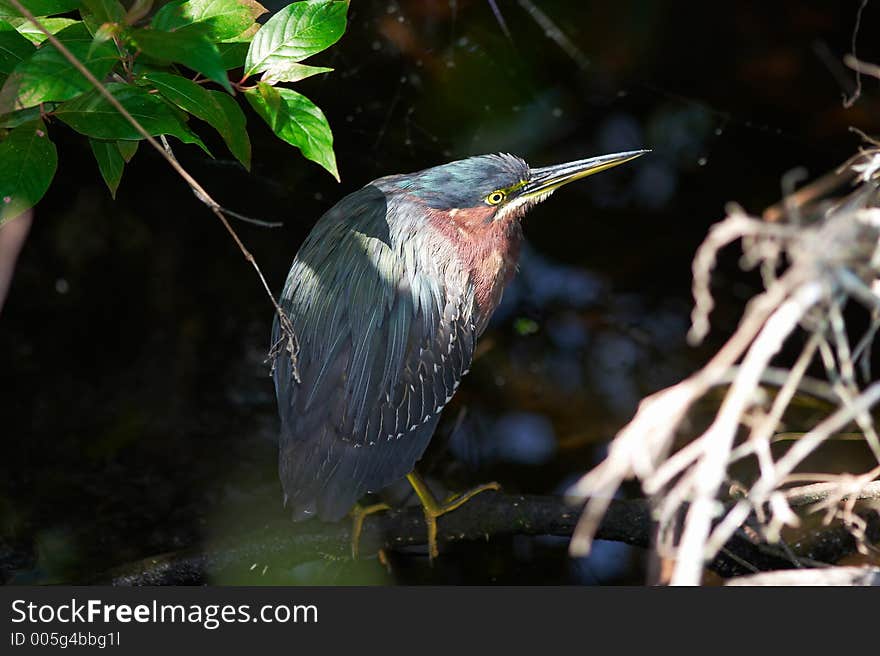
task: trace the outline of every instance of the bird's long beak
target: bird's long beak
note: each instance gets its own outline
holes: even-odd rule
[[[523,187],[520,193],[520,197],[533,198],[537,196],[543,196],[568,183],[625,163],[637,158],[651,151],[647,150],[636,150],[599,156],[531,170],[531,178]]]

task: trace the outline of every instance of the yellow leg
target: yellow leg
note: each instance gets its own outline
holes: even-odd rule
[[[390,510],[390,506],[385,503],[378,503],[367,506],[363,506],[356,504],[349,514],[352,518],[351,547],[352,559],[357,560],[359,556],[359,544],[365,518],[370,515],[380,512]]]
[[[437,518],[458,508],[478,494],[490,490],[500,490],[500,486],[496,481],[481,485],[461,494],[453,495],[442,503],[438,502],[431,491],[414,470],[407,475],[407,479],[418,497],[423,507],[428,534],[429,557],[433,560],[440,554],[437,543]]]

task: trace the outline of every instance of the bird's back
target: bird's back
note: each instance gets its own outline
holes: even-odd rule
[[[376,182],[342,200],[322,217],[294,259],[280,302],[291,321],[299,344],[298,367],[301,382],[294,381],[290,359],[284,351],[275,362],[274,378],[281,422],[279,466],[285,497],[297,518],[317,515],[329,521],[342,517],[365,492],[379,490],[406,475],[425,450],[442,412],[470,365],[476,338],[484,323],[474,302],[474,288],[457,258],[446,257],[441,235],[422,229],[414,207],[395,195],[382,192]],[[281,337],[277,317],[273,329],[273,344]]]

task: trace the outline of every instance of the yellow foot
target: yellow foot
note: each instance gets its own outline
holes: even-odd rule
[[[433,494],[421,478],[414,471],[407,475],[407,479],[422,503],[428,534],[429,557],[433,561],[439,554],[437,542],[437,518],[458,508],[478,494],[485,491],[502,489],[497,482],[492,482],[478,486],[466,492],[451,496],[441,503],[437,501]]]
[[[363,506],[356,504],[349,514],[352,519],[351,544],[351,552],[353,560],[357,560],[359,556],[359,544],[365,518],[370,515],[380,512],[390,510],[390,506],[385,503],[378,503],[367,506]]]
[[[388,574],[392,574],[392,568],[390,560],[388,554],[384,548],[378,551],[377,555],[379,562],[386,570]]]

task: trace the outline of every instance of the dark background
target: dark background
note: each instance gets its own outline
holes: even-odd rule
[[[528,244],[520,269],[420,469],[452,489],[496,478],[511,492],[558,493],[603,456],[603,445],[630,416],[639,398],[691,371],[709,351],[686,347],[691,258],[702,237],[732,199],[756,213],[779,198],[782,175],[799,165],[818,176],[851,156],[861,141],[848,128],[879,131],[877,82],[865,78],[863,97],[849,110],[841,100],[855,89],[854,75],[839,63],[851,47],[859,1],[730,2],[498,0],[509,37],[486,0],[354,1],[343,40],[309,62],[337,70],[295,86],[325,110],[334,132],[342,184],[275,138],[247,107],[255,158],[251,175],[231,161],[210,127],[193,123],[219,159],[178,144],[177,157],[223,205],[251,216],[285,222],[278,230],[236,225],[277,293],[297,248],[316,220],[336,199],[377,177],[483,152],[510,151],[538,166],[602,153],[646,147],[655,152],[625,167],[568,187],[531,213],[524,222]],[[115,203],[104,188],[86,141],[56,122],[49,127],[61,155],[56,180],[39,207],[0,321],[0,579],[18,583],[88,582],[105,570],[146,556],[210,544],[255,522],[283,517],[274,443],[277,421],[266,356],[272,311],[256,276],[217,221],[156,154],[142,147],[125,174]],[[447,548],[433,569],[421,555],[395,555],[390,572],[372,561],[352,564],[321,561],[298,566],[216,573],[211,582],[290,583],[640,583],[643,554],[621,545],[601,543],[590,560],[570,560],[563,539],[513,538]],[[753,287],[729,258],[719,272],[714,344],[730,331]],[[879,61],[880,6],[866,6],[857,53],[867,61]],[[566,47],[535,18],[535,6],[569,39]]]

